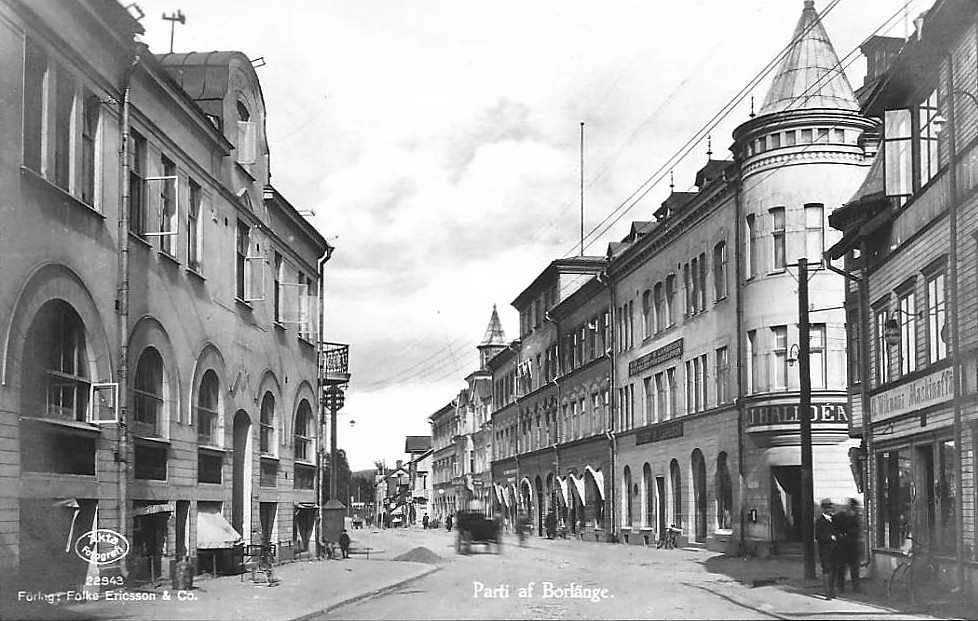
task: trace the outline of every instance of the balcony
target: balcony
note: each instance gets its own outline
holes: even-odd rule
[[[321,376],[325,385],[336,385],[348,383],[350,378],[349,367],[349,344],[343,344],[323,342],[322,347]]]

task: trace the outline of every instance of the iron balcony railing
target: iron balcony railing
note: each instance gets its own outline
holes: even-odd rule
[[[325,383],[330,384],[341,384],[349,382],[349,345],[336,343],[323,342],[322,347],[322,351],[321,372]]]

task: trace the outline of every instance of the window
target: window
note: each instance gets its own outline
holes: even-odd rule
[[[811,384],[811,388],[816,389],[825,388],[827,384],[826,345],[826,328],[825,324],[811,324],[809,332],[809,370]]]
[[[775,270],[781,270],[785,268],[786,264],[785,233],[785,207],[775,207],[770,210],[772,218],[772,236],[773,258],[773,266]]]
[[[914,498],[914,485],[912,475],[910,449],[902,449],[877,453],[877,521],[876,546],[897,549],[901,547],[910,533]]]
[[[25,390],[24,409],[25,416],[59,418],[85,422],[90,394],[91,381],[84,326],[78,314],[65,302],[56,300],[45,303],[38,311],[28,332],[25,345],[25,352],[35,352],[35,355],[25,356],[23,385]]]
[[[56,80],[54,135],[55,146],[54,159],[54,184],[66,191],[70,191],[72,152],[71,146],[72,114],[74,102],[74,79],[60,64],[56,70]]]
[[[643,411],[643,417],[642,424],[646,425],[654,421],[654,396],[652,384],[652,377],[650,376],[643,379],[643,387],[644,391],[643,396],[643,402],[644,406]]]
[[[796,143],[796,131],[793,130],[785,132],[785,146],[794,146]]]
[[[900,358],[899,362],[901,375],[906,375],[912,373],[916,370],[916,308],[914,291],[911,289],[898,296],[898,303],[900,330],[900,348],[899,352]]]
[[[100,99],[86,89],[83,96],[81,147],[81,161],[80,194],[83,201],[93,207],[97,207],[97,202],[95,197],[96,181],[98,136],[100,112]]]
[[[685,263],[683,266],[684,290],[685,294],[685,315],[690,316],[695,312],[693,286],[693,281],[691,277],[691,267],[689,263]]]
[[[273,396],[270,392],[266,392],[262,400],[260,412],[260,453],[266,455],[273,455],[276,447],[275,442],[275,400]]]
[[[939,104],[936,89],[930,96],[919,105],[917,109],[919,144],[919,157],[918,188],[922,187],[928,183],[938,172],[940,165],[939,156],[937,124],[933,121],[938,115]]]
[[[668,419],[668,406],[667,402],[668,396],[665,373],[661,372],[655,375],[656,403],[656,407],[655,416],[652,422],[659,422]]]
[[[676,367],[667,369],[667,376],[669,393],[668,410],[667,418],[672,418],[677,414],[678,387],[676,377]]]
[[[294,456],[296,460],[310,462],[314,461],[314,456],[313,439],[315,435],[314,428],[314,420],[309,402],[304,399],[300,403],[296,417],[294,445]]]
[[[256,161],[257,141],[257,130],[256,123],[252,121],[250,113],[246,105],[239,100],[236,105],[238,116],[237,127],[238,139],[236,144],[237,150],[237,162],[241,164],[252,164]]]
[[[187,258],[189,269],[200,272],[201,270],[202,222],[200,217],[201,199],[201,188],[192,178],[189,182],[189,194],[187,224],[188,253]]]
[[[805,217],[805,248],[806,252],[805,256],[810,264],[821,264],[824,247],[824,222],[823,217],[824,209],[822,204],[813,204],[804,205]]]
[[[948,356],[945,293],[945,273],[941,271],[927,278],[926,323],[926,334],[930,364],[944,359]]]
[[[627,305],[627,319],[628,347],[630,348],[634,346],[634,301],[629,301]]]
[[[666,280],[666,296],[667,300],[666,307],[666,323],[664,327],[670,327],[675,324],[676,310],[675,301],[676,289],[675,282],[676,278],[675,274],[670,274]]]
[[[770,149],[774,149],[779,148],[781,144],[781,134],[772,134],[769,138]]]
[[[759,391],[760,369],[759,370],[760,360],[759,353],[757,349],[757,330],[752,330],[747,333],[748,338],[747,347],[747,356],[750,362],[749,371],[747,379],[748,391],[752,393]]]
[[[196,414],[198,429],[198,442],[204,445],[221,446],[218,423],[219,419],[219,382],[217,374],[212,370],[207,370],[203,376],[200,384],[197,403]]]
[[[727,452],[721,452],[717,458],[716,481],[716,517],[718,530],[728,530],[733,528],[732,516],[733,502],[733,489],[732,478],[729,470]]]
[[[885,187],[887,196],[898,196],[907,197],[913,193],[911,155],[912,151],[911,128],[911,115],[908,109],[884,111],[884,155]]]
[[[721,241],[714,246],[713,253],[714,287],[714,297],[715,301],[723,300],[727,294],[727,259],[725,242]]]
[[[146,140],[134,130],[131,134],[129,177],[129,200],[130,232],[144,238],[146,231],[145,192],[145,174]]]
[[[783,388],[787,386],[787,326],[775,326],[771,328],[774,339],[774,387],[779,388]]]
[[[246,296],[246,271],[247,259],[250,242],[250,228],[244,222],[238,221],[237,225],[236,248],[236,294],[238,298],[244,300]]]
[[[643,294],[642,299],[643,334],[644,338],[648,338],[653,332],[653,305],[651,300],[652,295],[650,290],[646,290]]]
[[[845,129],[834,129],[833,132],[834,136],[834,140],[836,143],[845,144]]]
[[[753,278],[757,273],[757,252],[756,243],[755,216],[751,214],[746,216],[745,222],[746,226],[745,235],[746,235],[745,244],[745,266],[748,279]]]
[[[659,282],[655,286],[653,290],[654,314],[654,332],[658,333],[667,326],[666,308],[665,299],[663,293],[663,283]]]
[[[685,363],[685,377],[684,375],[686,392],[685,396],[686,400],[686,406],[685,410],[686,414],[690,414],[696,411],[694,391],[694,380],[695,372],[693,366],[695,361],[691,360],[687,360]]]
[[[717,404],[723,404],[727,402],[729,398],[729,369],[728,348],[725,346],[716,350],[715,355],[715,380],[716,384],[715,388]]]
[[[161,164],[162,176],[159,180],[160,187],[159,210],[159,224],[160,250],[171,256],[175,256],[175,239],[177,211],[176,182],[176,165],[165,156],[161,156]]]
[[[800,144],[811,144],[813,141],[813,129],[801,129],[800,132]]]
[[[163,392],[164,370],[162,358],[155,348],[149,347],[142,353],[137,364],[134,383],[133,406],[137,434],[151,436],[162,436],[163,413],[164,399]]]
[[[27,38],[25,46],[24,95],[23,161],[25,166],[39,174],[43,172],[42,167],[44,147],[43,132],[43,122],[47,100],[45,87],[48,76],[48,56],[46,51],[32,39]]]
[[[889,360],[888,345],[885,339],[885,326],[888,318],[888,314],[885,305],[879,305],[874,308],[874,314],[875,324],[874,328],[876,336],[875,341],[875,376],[877,386],[887,383],[889,380]]]
[[[698,287],[698,294],[697,307],[698,311],[702,311],[706,309],[707,289],[707,266],[706,253],[700,253],[699,258]]]

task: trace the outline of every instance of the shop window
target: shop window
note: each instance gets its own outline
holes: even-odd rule
[[[623,499],[624,525],[631,527],[633,518],[633,504],[632,481],[630,466],[625,466],[623,477],[623,486],[622,493]]]
[[[732,514],[733,508],[733,489],[732,478],[729,470],[727,452],[721,452],[717,458],[716,483],[716,517],[718,530],[729,530],[733,528]]]
[[[677,460],[673,459],[670,465],[670,477],[672,496],[672,523],[678,528],[683,529],[684,522],[683,503],[683,496],[681,472],[679,464]]]
[[[957,531],[956,526],[957,520],[956,516],[959,509],[959,493],[957,481],[955,474],[955,464],[957,457],[955,442],[949,439],[938,442],[939,454],[939,466],[936,473],[937,479],[934,486],[938,508],[937,532],[935,534],[935,552],[953,557],[956,552]]]
[[[45,424],[40,420],[24,418],[20,424],[20,461],[22,470],[26,472],[84,475],[95,475],[96,434],[61,428]]]
[[[877,455],[877,509],[878,513],[876,539],[876,546],[897,549],[902,547],[911,531],[913,515],[913,483],[911,465],[911,454],[909,449],[884,451]]]

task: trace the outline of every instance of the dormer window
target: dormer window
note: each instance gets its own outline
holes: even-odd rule
[[[907,108],[884,111],[884,147],[885,189],[888,196],[900,197],[904,200],[917,192],[936,175],[942,164],[938,149],[938,135],[939,125],[933,121],[938,115],[938,100],[936,90],[918,104]]]
[[[238,131],[238,137],[236,145],[237,149],[237,161],[241,164],[254,164],[256,157],[256,147],[257,139],[255,122],[251,120],[251,115],[246,105],[242,102],[238,101],[236,106],[238,117],[237,125]]]

